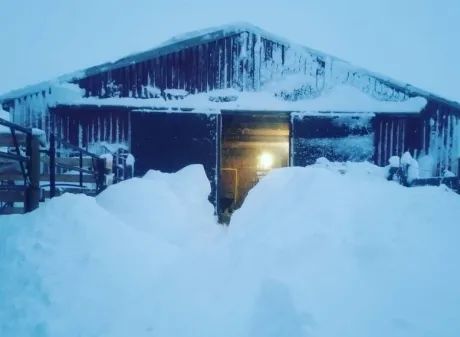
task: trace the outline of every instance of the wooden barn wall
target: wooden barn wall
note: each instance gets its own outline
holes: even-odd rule
[[[371,117],[367,116],[360,117],[342,116],[327,117],[319,116],[293,116],[291,130],[291,161],[294,166],[304,166],[314,164],[318,158],[324,157],[331,161],[357,161],[372,160],[374,153],[374,134],[372,128]]]
[[[79,86],[86,90],[86,96],[111,97],[125,97],[150,98],[149,88],[168,89],[183,89],[191,93],[205,92],[217,89],[232,88],[243,90],[257,90],[266,82],[283,74],[296,73],[302,73],[310,75],[315,86],[314,91],[319,91],[324,86],[325,78],[325,60],[318,56],[294,49],[252,33],[246,32],[190,47],[116,69],[110,70],[87,77],[78,81]]]
[[[52,128],[57,136],[63,140],[75,145],[82,147],[88,147],[99,142],[105,142],[115,144],[129,145],[130,128],[129,123],[129,110],[121,107],[105,108],[82,107],[74,106],[71,107],[65,106],[51,109]]]
[[[420,157],[419,161],[430,159],[430,162],[426,165],[431,164],[431,170],[432,174],[438,176],[443,174],[446,170],[460,175],[459,159],[460,161],[460,112],[442,103],[430,102],[424,112],[421,147]]]
[[[131,151],[136,159],[135,174],[142,175],[152,169],[170,173],[175,172],[191,164],[199,164],[203,166],[211,185],[210,201],[217,206],[217,182],[220,162],[219,158],[220,136],[220,115],[209,115],[197,113],[150,113],[132,112],[131,117],[132,134],[131,143]]]
[[[389,158],[394,155],[401,156],[404,152],[408,151],[418,160],[422,177],[442,176],[446,170],[459,175],[460,145],[460,116],[459,112],[442,103],[430,102],[420,116],[398,116],[379,115],[375,118],[374,129],[376,134],[375,143],[376,152],[374,160],[377,165],[383,166],[388,165]]]
[[[378,114],[374,120],[375,140],[375,152],[374,161],[377,165],[382,166],[388,165],[390,156],[402,156],[403,153],[407,151],[416,156],[419,154],[421,148],[423,120],[417,116],[400,116],[379,115]]]
[[[49,98],[51,94],[51,89],[47,89],[31,93],[6,102],[3,104],[3,108],[7,111],[11,113],[12,121],[20,125],[45,130],[48,135],[51,125],[51,121],[49,117],[49,111],[48,107],[49,103]]]

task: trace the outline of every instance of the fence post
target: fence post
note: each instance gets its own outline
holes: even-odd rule
[[[98,158],[97,160],[97,164],[96,168],[97,172],[96,177],[96,187],[97,193],[101,192],[105,187],[105,179],[106,163],[106,159],[104,158]]]
[[[56,196],[56,164],[55,166],[56,160],[56,148],[55,135],[51,132],[49,139],[49,165],[50,187],[50,198],[52,198]]]
[[[40,199],[40,154],[39,141],[38,137],[31,134],[27,134],[27,141],[26,152],[29,159],[27,163],[27,169],[30,181],[26,191],[25,200],[25,212],[30,212],[38,208],[39,203]]]
[[[112,165],[113,180],[113,184],[115,184],[119,182],[120,181],[119,176],[120,173],[119,172],[118,161],[119,163],[118,151],[113,154]]]
[[[80,170],[79,175],[79,182],[81,189],[83,186],[83,172],[81,170],[83,167],[83,155],[81,151],[79,153],[79,166]]]

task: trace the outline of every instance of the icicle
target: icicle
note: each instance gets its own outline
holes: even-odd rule
[[[119,132],[120,131],[119,124],[119,118],[116,118],[116,139],[115,141],[118,145],[120,141]]]
[[[261,55],[262,47],[261,37],[258,33],[256,36],[256,40],[254,48],[254,78],[255,90],[259,89],[261,85],[261,78],[260,80],[261,74],[261,67],[262,53]]]
[[[107,129],[108,125],[107,127],[107,118],[104,118],[103,121],[103,134],[104,132],[103,139],[105,141],[109,141],[109,139]]]
[[[98,130],[97,135],[97,141],[102,141],[101,134],[101,119],[102,118],[98,117],[97,122],[97,126]]]
[[[110,119],[110,127],[108,141],[109,142],[111,143],[113,140],[112,136],[113,134],[113,119],[111,114]]]
[[[81,123],[78,123],[78,146],[81,147],[83,146],[83,131]]]

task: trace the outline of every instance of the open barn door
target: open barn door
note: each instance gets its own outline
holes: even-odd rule
[[[255,113],[229,112],[223,112],[222,119],[221,159],[220,176],[220,196],[219,201],[222,221],[227,221],[233,211],[241,206],[249,191],[272,169],[289,166],[289,116]]]

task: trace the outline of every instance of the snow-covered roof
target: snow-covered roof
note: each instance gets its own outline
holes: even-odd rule
[[[422,97],[412,97],[404,101],[395,102],[378,100],[368,95],[355,87],[344,85],[334,87],[331,91],[311,100],[303,100],[301,105],[305,104],[305,108],[300,109],[307,111],[330,112],[363,112],[386,113],[419,113],[424,109],[427,103],[426,99]]]
[[[246,32],[250,32],[286,46],[307,50],[317,55],[321,55],[325,57],[330,56],[320,51],[293,43],[287,39],[271,33],[261,28],[246,22],[238,22],[234,23],[207,28],[178,35],[169,39],[153,48],[146,51],[131,54],[112,63],[108,63],[93,67],[86,70],[88,75],[111,69],[122,67],[126,65],[143,61],[160,55],[164,55],[182,49],[212,41]]]
[[[63,99],[57,99],[55,104],[98,106],[123,106],[142,109],[179,111],[198,111],[207,113],[222,110],[234,110],[267,111],[267,107],[272,111],[301,111],[306,113],[327,112],[346,112],[359,113],[363,112],[376,113],[412,113],[416,114],[423,110],[427,103],[426,99],[422,97],[413,97],[406,100],[397,102],[381,101],[374,98],[351,86],[341,85],[332,89],[320,96],[312,99],[302,99],[295,101],[286,101],[268,90],[257,92],[241,92],[234,89],[215,90],[211,92],[185,96],[182,100],[166,100],[162,98],[139,99],[135,98],[114,98],[100,99],[95,97],[83,98],[77,98],[67,95],[63,96]]]
[[[352,65],[336,57],[328,55],[320,51],[293,43],[286,39],[273,34],[251,24],[243,22],[236,23],[213,27],[184,34],[174,37],[149,50],[129,55],[114,62],[109,62],[65,75],[51,81],[44,82],[17,90],[12,91],[4,95],[0,96],[0,101],[12,99],[43,90],[47,90],[51,85],[68,82],[110,70],[120,68],[130,64],[141,62],[161,55],[165,55],[175,51],[244,32],[250,32],[266,38],[292,48],[304,50],[320,56],[328,57],[339,63],[346,65],[350,68],[376,78],[383,83],[387,84],[413,96],[422,96],[429,99],[438,100],[460,109],[460,104],[437,96],[415,87],[366,70]]]

